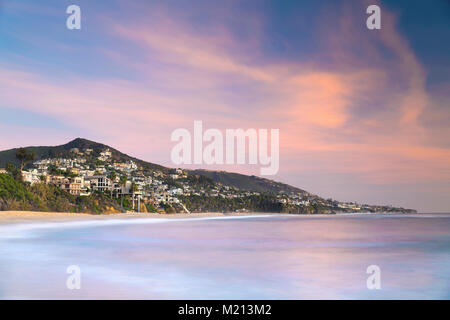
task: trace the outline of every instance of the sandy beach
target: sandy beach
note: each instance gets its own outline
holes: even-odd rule
[[[0,224],[19,223],[46,222],[50,222],[84,220],[124,219],[143,218],[150,218],[155,219],[162,218],[166,219],[169,218],[177,219],[196,218],[209,217],[232,216],[240,216],[253,215],[257,213],[221,213],[217,212],[205,213],[194,213],[188,214],[184,213],[170,214],[146,213],[125,213],[103,214],[99,215],[95,214],[60,212],[46,212],[24,211],[0,211]]]

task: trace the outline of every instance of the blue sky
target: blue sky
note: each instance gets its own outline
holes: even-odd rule
[[[276,180],[286,182],[326,197],[370,203],[385,203],[416,208],[423,211],[450,211],[450,128],[450,66],[449,62],[450,8],[449,1],[375,1],[382,9],[382,30],[369,30],[365,27],[366,7],[373,2],[357,1],[145,1],[6,1],[0,2],[0,65],[2,76],[0,87],[0,149],[31,145],[58,145],[79,136],[99,141],[146,160],[170,166],[171,132],[178,128],[192,128],[193,120],[202,120],[208,128],[279,128],[281,165]],[[82,14],[82,30],[67,30],[65,9],[72,4],[80,5]],[[225,165],[208,168],[257,174],[258,168],[249,165],[229,167]]]

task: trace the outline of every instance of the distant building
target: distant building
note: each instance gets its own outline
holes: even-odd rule
[[[91,185],[92,190],[96,190],[101,191],[103,192],[111,189],[111,181],[108,177],[101,175],[96,175],[94,176],[89,176],[85,177],[85,180],[90,182],[90,187]]]
[[[61,189],[66,191],[73,195],[79,196],[82,192],[86,192],[87,191],[83,188],[84,184],[84,180],[83,177],[74,177],[76,178],[68,179],[67,178],[66,183],[61,184]]]
[[[30,171],[22,171],[22,177],[24,182],[27,182],[31,184],[38,183],[41,181],[41,177],[40,179],[41,174],[35,169],[34,169]]]
[[[69,183],[69,179],[64,176],[56,175],[52,175],[47,178],[49,182],[48,183],[59,186]]]
[[[106,161],[110,159],[111,159],[112,155],[111,151],[109,149],[105,149],[107,150],[100,152],[100,155],[98,156],[98,160],[102,161]]]

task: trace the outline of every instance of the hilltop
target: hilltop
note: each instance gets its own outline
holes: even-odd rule
[[[98,156],[100,152],[106,149],[111,150],[113,160],[120,161],[127,161],[131,160],[151,170],[160,170],[167,171],[168,168],[132,157],[104,144],[81,138],[77,138],[65,144],[57,146],[29,146],[25,148],[31,152],[34,152],[36,157],[35,160],[39,160],[49,158],[67,158],[72,156],[71,150],[76,149],[83,150],[92,148],[94,156]],[[15,153],[18,148],[0,151],[0,168],[5,167],[8,162],[18,165],[19,161],[15,157]]]

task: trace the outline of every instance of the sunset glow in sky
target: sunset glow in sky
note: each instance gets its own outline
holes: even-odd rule
[[[192,130],[194,120],[202,120],[205,128],[280,129],[280,170],[273,179],[293,185],[327,198],[373,204],[389,204],[417,209],[423,212],[437,211],[450,212],[450,3],[446,1],[205,1],[188,0],[140,1],[18,1],[2,0],[0,7],[0,150],[22,146],[63,144],[79,136],[109,145],[123,152],[150,162],[170,166],[171,132],[179,127]],[[366,29],[366,6],[377,3],[382,9],[382,30]],[[66,9],[71,3],[81,6],[82,30],[68,30]],[[190,166],[259,175],[259,165]]]

